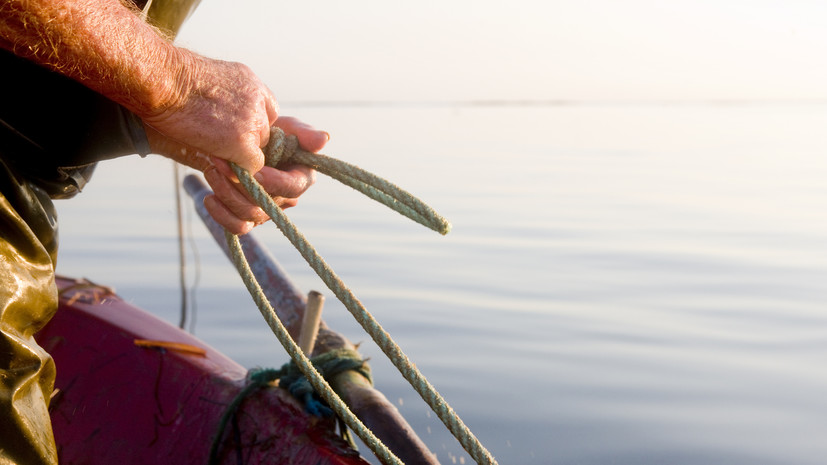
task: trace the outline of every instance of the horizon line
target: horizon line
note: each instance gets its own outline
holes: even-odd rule
[[[827,105],[827,98],[795,99],[784,99],[713,98],[709,99],[478,99],[456,100],[312,100],[280,101],[284,105],[296,107],[387,107],[398,106],[421,107],[552,107],[575,106],[669,106],[692,105],[719,106],[780,105]]]

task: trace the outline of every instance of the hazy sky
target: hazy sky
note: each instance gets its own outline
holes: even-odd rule
[[[827,1],[704,0],[682,1],[604,0],[537,1],[395,0],[314,0],[290,2],[273,0],[204,0],[181,34],[180,43],[210,56],[246,62],[264,79],[282,101],[422,100],[427,101],[463,100],[608,99],[827,99]]]

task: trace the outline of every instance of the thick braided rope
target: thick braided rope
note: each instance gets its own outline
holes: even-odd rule
[[[333,178],[421,224],[444,235],[450,231],[451,224],[421,200],[390,182],[359,167],[325,155],[308,152],[300,149],[295,136],[286,136],[282,130],[274,127],[271,131],[270,141],[264,150],[266,166],[276,167],[280,163],[290,162],[305,165]]]
[[[404,464],[401,460],[397,457],[355,416],[304,354],[289,334],[272,307],[254,276],[243,254],[242,248],[237,236],[225,231],[225,235],[233,261],[254,301],[268,325],[279,341],[304,375],[319,394],[345,423],[348,427],[352,429],[384,464]]]
[[[255,201],[269,216],[327,286],[346,307],[404,377],[431,408],[468,453],[479,464],[496,464],[496,461],[454,411],[402,351],[389,335],[365,308],[300,232],[266,192],[249,173],[232,163],[231,165],[236,175]],[[279,149],[279,144],[284,147],[283,134],[272,134],[283,140],[270,143],[276,146],[275,152],[283,152],[289,150]],[[278,163],[283,153],[276,153],[267,164],[273,162]]]

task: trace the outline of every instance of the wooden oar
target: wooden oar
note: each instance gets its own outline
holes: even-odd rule
[[[436,457],[425,445],[392,403],[360,374],[349,370],[334,377],[329,383],[357,417],[405,463],[413,464],[438,465]],[[239,237],[245,255],[253,272],[271,304],[294,340],[298,340],[306,305],[305,297],[292,282],[286,273],[265,247],[256,240],[251,232]],[[193,199],[197,212],[225,254],[229,254],[222,227],[215,222],[205,209],[203,199],[212,192],[198,176],[190,175],[185,178],[183,183],[186,190]],[[339,348],[355,349],[354,345],[340,334],[328,328],[322,319],[319,324],[317,339],[311,353],[317,355]]]

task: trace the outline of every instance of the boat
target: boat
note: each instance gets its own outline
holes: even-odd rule
[[[244,399],[236,411],[230,412],[228,426],[220,433],[220,425],[233,401],[248,384],[248,370],[195,337],[125,301],[110,289],[87,281],[57,277],[61,305],[54,318],[37,335],[37,341],[56,359],[57,375],[50,411],[60,464],[209,464],[210,452],[216,442],[217,464],[250,464],[269,463],[360,465],[368,463],[337,434],[335,420],[311,415],[286,391],[273,385],[257,390]]]

